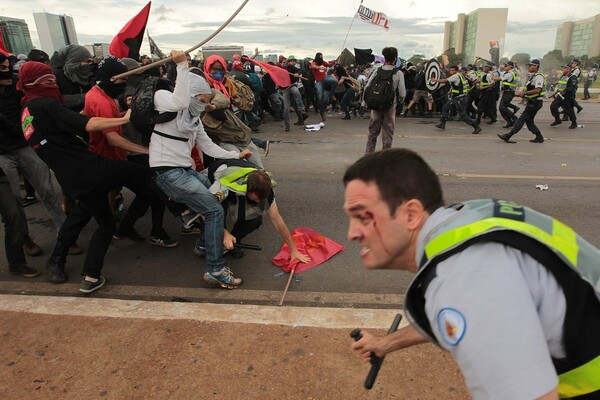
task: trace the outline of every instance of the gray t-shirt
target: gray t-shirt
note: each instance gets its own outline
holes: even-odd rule
[[[471,246],[438,264],[436,276],[429,285],[426,292],[426,313],[435,336],[442,347],[451,353],[461,369],[471,393],[475,399],[532,399],[547,393],[557,385],[558,379],[551,358],[565,358],[565,352],[562,342],[562,331],[566,309],[566,301],[562,290],[550,272],[527,254],[499,243],[483,242]],[[434,227],[456,212],[440,208],[429,217],[419,237],[419,249],[423,248],[425,235]]]

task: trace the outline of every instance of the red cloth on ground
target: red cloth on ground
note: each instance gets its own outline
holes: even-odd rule
[[[85,106],[82,114],[90,117],[119,118],[120,114],[116,101],[109,96],[97,86],[95,86],[85,94]],[[123,137],[122,127],[120,126],[100,131],[89,131],[89,150],[103,157],[120,160],[127,160],[127,154],[124,149],[111,145],[108,140],[106,134],[110,132],[116,132]]]
[[[273,264],[282,268],[282,271],[289,272],[295,267],[295,273],[298,273],[318,265],[324,262],[345,248],[341,245],[311,229],[306,227],[300,227],[295,229],[291,232],[292,238],[298,249],[302,254],[307,254],[311,257],[311,261],[306,264],[299,262],[299,260],[290,261],[290,249],[288,245],[284,243],[280,251],[272,260]]]

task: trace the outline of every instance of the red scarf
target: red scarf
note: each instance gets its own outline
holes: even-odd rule
[[[47,97],[55,99],[59,102],[63,103],[64,101],[57,84],[43,84],[42,82],[50,78],[55,78],[51,67],[41,62],[29,61],[20,67],[18,72],[19,80],[17,84],[17,89],[23,91],[25,95],[20,102],[23,106],[31,99],[42,97]]]
[[[216,55],[212,55],[207,58],[204,63],[204,69],[205,77],[211,86],[216,89],[220,91],[224,94],[229,98],[231,97],[223,83],[225,79],[226,73],[225,69],[227,65],[225,61],[222,57]],[[210,72],[211,66],[216,62],[220,62],[224,69],[223,72],[223,78],[220,82],[216,80],[211,77]]]

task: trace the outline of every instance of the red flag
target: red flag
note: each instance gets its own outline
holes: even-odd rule
[[[243,57],[243,61],[249,61],[260,66],[262,68],[269,73],[272,79],[277,86],[284,87],[288,87],[291,85],[291,81],[290,76],[287,70],[277,66],[262,62],[251,59],[247,57]]]
[[[0,52],[4,54],[5,56],[9,56],[10,52],[7,50],[3,39],[3,32],[1,28],[0,29]]]
[[[290,262],[290,250],[286,243],[283,245],[280,252],[272,259],[273,264],[282,268],[284,272],[289,272],[293,270],[298,273],[318,265],[324,262],[345,248],[343,246],[308,228],[304,227],[300,227],[295,229],[291,232],[292,238],[298,249],[302,254],[307,254],[311,257],[311,261],[307,264],[301,263],[297,260]]]
[[[109,53],[119,58],[128,57],[138,61],[140,56],[139,54],[151,6],[151,2],[149,2],[140,12],[127,23],[124,27],[113,39],[109,47]]]

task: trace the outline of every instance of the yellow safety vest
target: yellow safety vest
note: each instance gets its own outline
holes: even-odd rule
[[[575,297],[586,290],[591,291],[592,300],[600,302],[600,251],[560,221],[531,209],[508,201],[484,199],[468,201],[452,206],[459,211],[427,236],[431,237],[425,245],[417,273],[407,292],[405,303],[405,310],[412,323],[426,336],[437,344],[424,310],[424,294],[437,263],[458,252],[473,243],[484,241],[499,242],[518,249],[533,256],[540,254],[544,261],[539,261],[551,271],[558,270],[563,278],[555,277],[560,285],[566,281],[565,271],[571,270],[577,273],[569,275],[569,284],[573,281],[579,284]],[[573,359],[584,360],[574,367],[559,368],[563,360],[554,360],[559,380],[558,390],[561,398],[569,398],[597,392],[600,396],[600,332],[588,332],[593,339],[593,346],[587,346],[576,355],[572,355]],[[565,347],[569,350],[571,343],[566,343],[566,337],[574,337],[573,341],[579,340],[581,331],[576,324],[586,322],[568,319],[575,314],[569,306],[572,293],[565,290],[567,301],[567,314],[563,331],[565,335]],[[589,318],[600,318],[597,314]]]

